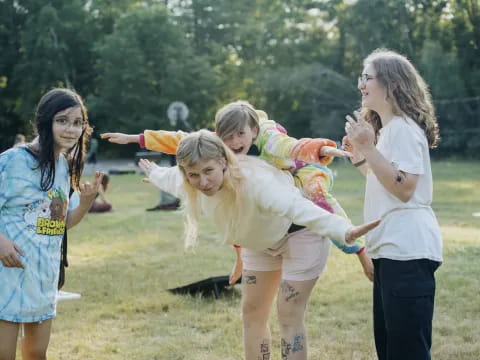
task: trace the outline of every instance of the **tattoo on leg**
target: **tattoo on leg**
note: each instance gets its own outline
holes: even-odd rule
[[[286,281],[282,281],[281,286],[281,291],[282,293],[285,297],[285,301],[287,301],[287,302],[300,294],[294,287],[287,282]]]
[[[282,338],[281,341],[281,356],[282,360],[287,360],[290,353],[291,348],[292,348],[291,344],[286,341],[286,340]]]
[[[301,334],[296,334],[294,337],[294,344],[293,342],[292,352],[296,352],[301,351],[304,349],[302,342],[304,339],[304,334],[300,333]]]
[[[251,276],[252,275],[244,277],[246,278],[246,284],[256,284],[256,276]]]
[[[258,358],[261,360],[270,360],[270,353],[269,344],[268,340],[264,340],[260,346],[261,357]]]

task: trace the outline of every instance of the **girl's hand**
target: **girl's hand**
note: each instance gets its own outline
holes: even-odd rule
[[[232,285],[236,284],[237,280],[238,281],[242,274],[243,268],[243,262],[241,259],[237,259],[234,264],[231,271],[229,278],[229,284]]]
[[[345,235],[345,240],[347,244],[351,244],[358,238],[362,236],[380,224],[381,220],[380,219],[375,221],[361,225],[357,226],[353,226],[348,229]]]
[[[345,157],[352,158],[353,156],[352,152],[342,150],[331,146],[322,146],[320,152],[320,156],[323,157]]]
[[[358,256],[360,262],[362,266],[364,273],[368,279],[372,282],[374,281],[374,268],[372,260],[366,255],[365,251],[362,251]]]
[[[131,135],[120,133],[104,133],[100,135],[102,139],[108,139],[109,142],[118,144],[139,143],[139,135]]]
[[[23,264],[18,257],[17,254],[24,256],[24,255],[20,248],[12,241],[4,236],[0,235],[0,260],[5,267],[9,267],[24,268]]]
[[[82,203],[91,204],[95,199],[99,191],[104,174],[104,173],[96,171],[95,176],[94,183],[90,184],[88,181],[84,183],[80,184],[80,202]]]
[[[349,140],[353,146],[361,152],[363,149],[374,146],[375,137],[375,133],[373,128],[370,124],[360,117],[360,115],[358,112],[354,112],[355,120],[349,115],[346,116],[347,121],[345,125],[345,130],[347,134]]]
[[[342,148],[352,154],[350,158],[351,162],[355,163],[364,159],[363,155],[358,152],[355,148],[351,141],[349,140],[348,136],[344,136],[342,140]]]
[[[138,165],[145,174],[148,178],[149,177],[152,171],[159,167],[158,165],[146,159],[140,159]],[[147,182],[149,181],[144,181]]]

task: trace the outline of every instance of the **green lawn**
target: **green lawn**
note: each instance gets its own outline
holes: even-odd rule
[[[184,251],[182,241],[183,222],[181,212],[145,212],[146,208],[158,203],[158,192],[152,186],[140,183],[141,176],[112,176],[109,192],[115,211],[108,214],[88,215],[79,226],[70,232],[69,260],[71,265],[67,272],[66,290],[82,293],[80,300],[59,303],[49,351],[49,359],[209,359],[243,359],[239,286],[219,299],[171,295],[166,289],[208,277],[228,274],[235,255],[230,246],[222,245],[208,223],[204,223],[196,252]],[[433,343],[433,358],[439,360],[478,360],[480,352],[480,245],[480,218],[473,217],[471,213],[480,212],[480,164],[471,162],[438,162],[433,165],[435,186],[434,207],[442,227],[445,261],[437,273],[437,292]],[[353,360],[374,359],[371,313],[371,284],[367,281],[355,256],[348,256],[332,248],[327,270],[320,279],[313,293],[307,315],[309,338],[310,359]],[[350,166],[338,164],[333,166],[338,175],[334,190],[335,195],[356,223],[361,221],[364,181]],[[278,329],[273,311],[271,319],[275,350],[272,359],[280,359]]]

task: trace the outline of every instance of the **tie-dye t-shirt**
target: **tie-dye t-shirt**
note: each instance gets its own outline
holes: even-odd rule
[[[49,191],[41,191],[40,186],[41,173],[37,166],[37,160],[23,147],[8,150],[0,155],[0,233],[16,243],[25,256],[17,255],[24,265],[25,269],[5,267],[0,261],[0,319],[15,322],[34,322],[41,321],[54,317],[56,312],[56,298],[59,270],[61,241],[64,233],[67,211],[79,205],[78,195],[73,196],[70,205],[68,196],[70,187],[67,159],[61,154],[56,164],[54,184]]]

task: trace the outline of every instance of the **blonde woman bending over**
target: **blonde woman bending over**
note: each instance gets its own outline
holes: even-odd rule
[[[342,243],[352,244],[355,239],[378,225],[378,220],[359,226],[352,226],[346,219],[323,210],[302,196],[300,192],[294,185],[292,175],[255,158],[234,154],[217,136],[206,130],[201,130],[185,137],[180,141],[176,156],[178,167],[168,168],[160,167],[146,160],[141,160],[139,164],[148,177],[148,181],[160,188],[182,198],[186,215],[186,246],[194,245],[197,235],[199,215],[203,213],[212,219],[217,229],[227,242],[239,244],[244,250],[244,276],[242,296],[242,315],[244,334],[245,358],[249,360],[270,359],[271,336],[268,324],[269,313],[275,296],[278,292],[278,315],[281,333],[282,359],[307,359],[307,336],[304,324],[304,314],[312,288],[324,268],[329,253],[323,249],[328,245],[328,236]],[[280,279],[283,285],[279,289]]]

